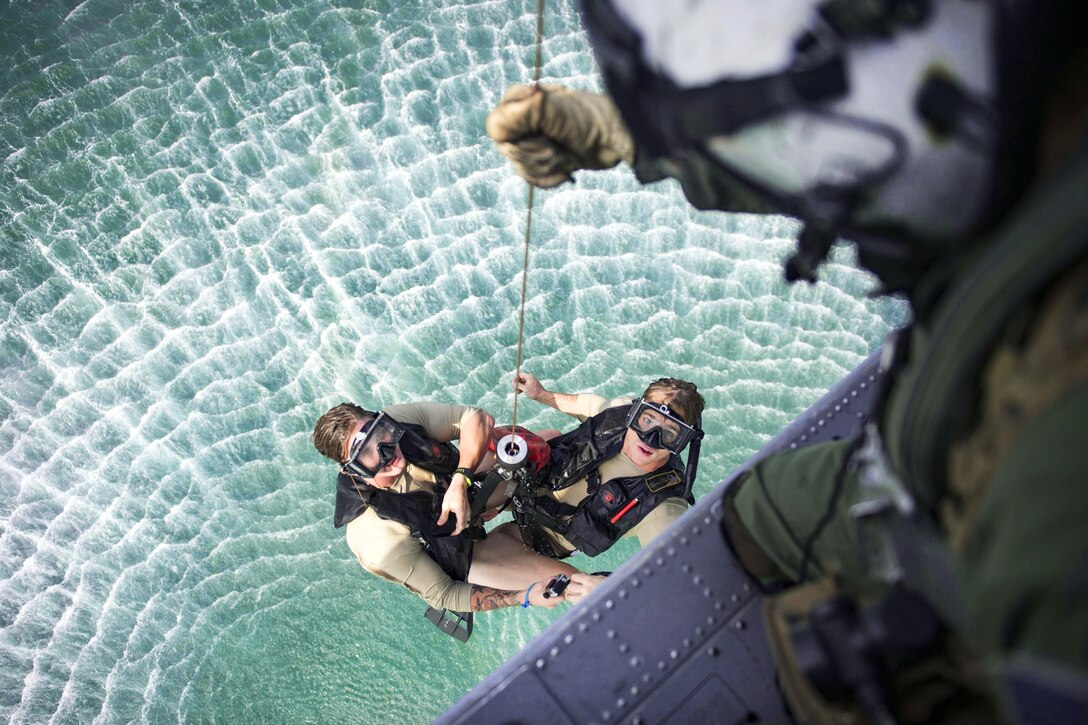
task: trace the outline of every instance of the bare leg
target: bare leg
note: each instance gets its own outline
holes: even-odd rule
[[[546,557],[536,553],[522,543],[516,525],[507,523],[490,532],[487,539],[477,542],[474,547],[472,564],[467,578],[469,582],[499,589],[520,589],[550,576],[578,573],[577,569],[564,562]]]

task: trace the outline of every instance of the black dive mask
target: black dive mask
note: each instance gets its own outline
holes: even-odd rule
[[[373,479],[395,456],[398,443],[405,431],[402,425],[382,411],[372,421],[368,421],[354,437],[349,448],[349,459],[344,465],[345,471]]]
[[[643,443],[655,449],[663,449],[678,454],[693,440],[702,439],[703,432],[687,423],[665,404],[655,403],[641,399],[632,403],[626,422],[627,427],[634,431]]]

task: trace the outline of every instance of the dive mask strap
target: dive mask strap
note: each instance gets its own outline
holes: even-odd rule
[[[704,433],[701,427],[701,415],[698,421],[695,435],[690,444],[689,452],[683,480],[683,498],[688,499],[690,498],[697,472],[699,458],[701,447],[701,442],[704,436]]]

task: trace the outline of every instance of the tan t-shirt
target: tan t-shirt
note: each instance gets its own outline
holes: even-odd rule
[[[350,549],[364,569],[390,581],[402,584],[432,606],[463,612],[470,611],[471,584],[452,580],[426,551],[421,541],[413,536],[405,524],[380,518],[373,509],[368,509],[346,525],[346,539]],[[398,422],[421,425],[430,437],[442,443],[459,437],[462,422],[482,411],[472,406],[455,406],[430,402],[395,405],[383,409]],[[434,492],[434,474],[410,464],[389,490],[404,493],[421,490]]]
[[[637,524],[624,534],[623,538],[637,537],[641,546],[645,546],[685,513],[690,506],[684,498],[677,496],[663,500]],[[633,399],[624,397],[609,400],[601,396],[583,393],[575,396],[573,403],[561,403],[558,409],[583,421],[608,408],[619,406],[629,406]],[[602,463],[598,470],[602,483],[615,478],[639,476],[645,474],[621,451],[613,457]],[[576,506],[588,496],[588,482],[585,477],[568,487],[557,491],[541,491],[564,504]],[[557,548],[569,554],[575,550],[574,545],[559,534],[549,529],[545,529]]]

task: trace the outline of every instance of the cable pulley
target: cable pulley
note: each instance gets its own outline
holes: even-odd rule
[[[500,463],[503,467],[511,471],[520,469],[525,465],[528,453],[528,446],[526,441],[520,434],[512,433],[501,438],[496,445],[496,453]]]

